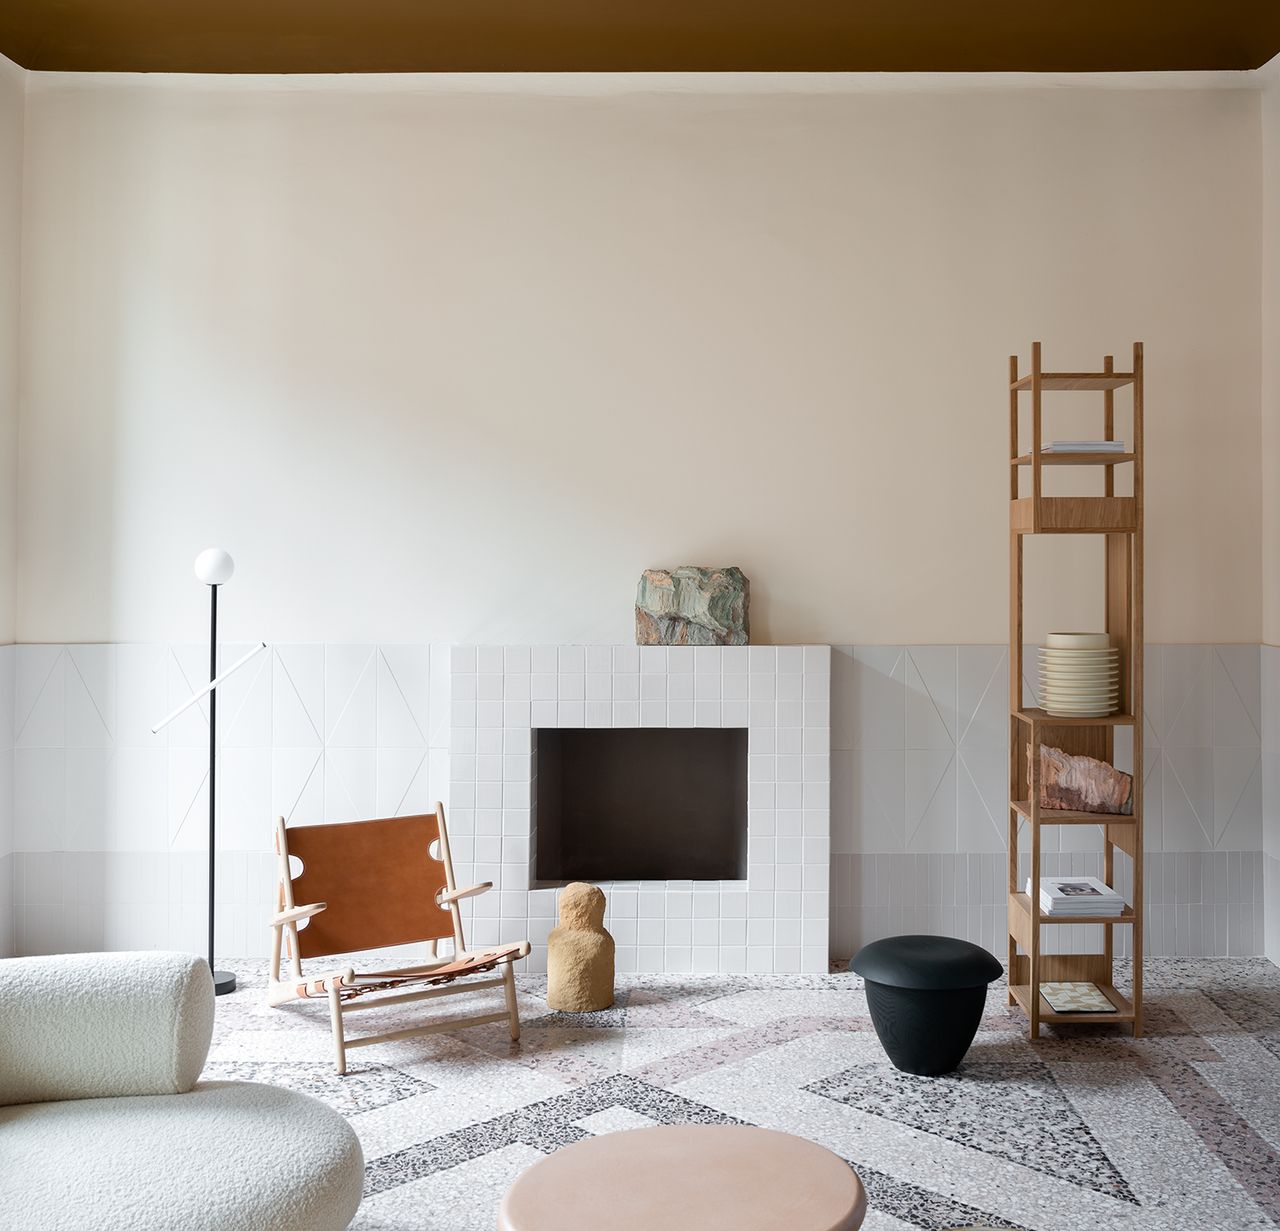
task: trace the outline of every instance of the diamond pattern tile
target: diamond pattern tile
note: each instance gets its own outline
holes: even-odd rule
[[[340,748],[373,748],[376,743],[377,684],[376,666],[377,652],[374,646],[328,646],[326,650],[325,675],[326,745]]]

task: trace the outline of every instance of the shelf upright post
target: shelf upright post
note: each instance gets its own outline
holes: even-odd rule
[[[1113,632],[1112,624],[1115,605],[1121,598],[1116,589],[1127,592],[1128,577],[1118,578],[1115,574],[1111,557],[1125,536],[1107,536],[1105,540],[1107,556],[1104,582],[1108,632]],[[1114,389],[1106,388],[1103,393],[1104,407],[1104,440],[1115,440]],[[1104,828],[1104,858],[1103,881],[1109,885],[1114,885],[1114,847],[1109,828]],[[1109,971],[1114,967],[1114,928],[1104,927],[1104,955]],[[1114,466],[1104,466],[1104,495],[1111,498],[1115,495]],[[1106,760],[1112,760],[1114,756],[1115,736],[1114,728],[1108,728],[1105,735]],[[1103,362],[1103,373],[1110,376],[1114,371],[1114,356],[1106,355]],[[1121,707],[1128,707],[1122,695]],[[1130,690],[1123,688],[1122,693],[1127,694]],[[1131,664],[1125,663],[1126,673]]]
[[[1144,487],[1144,436],[1143,343],[1135,342],[1133,346],[1133,432],[1135,528],[1132,538],[1131,671],[1132,688],[1131,711],[1134,717],[1133,738],[1133,805],[1134,813],[1132,961],[1133,1037],[1140,1037],[1143,1031],[1143,946],[1144,810],[1143,794],[1144,767],[1143,746],[1144,724],[1144,597],[1143,593]]]
[[[1040,824],[1040,730],[1038,722],[1031,722],[1030,727],[1029,801],[1031,850],[1030,857],[1031,892],[1029,898],[1031,921],[1029,967],[1030,1038],[1039,1038],[1040,1020],[1040,914],[1039,891],[1041,841]],[[1042,412],[1042,346],[1038,340],[1032,343],[1031,365],[1032,429],[1032,531],[1039,534],[1042,529],[1042,459],[1043,437]],[[1021,617],[1022,595],[1020,586],[1018,595],[1019,611],[1019,659],[1021,664],[1022,621]]]
[[[1041,791],[1041,724],[1034,720],[1030,725],[1030,796],[1029,801],[1031,849],[1030,860],[1030,891],[1029,895],[1030,923],[1029,991],[1030,1038],[1035,1041],[1040,1035],[1040,978],[1041,916],[1039,887],[1041,863],[1040,795]]]
[[[1007,830],[1008,896],[1016,892],[1018,872],[1018,843],[1020,818],[1012,803],[1020,797],[1019,751],[1022,734],[1020,719],[1015,715],[1022,705],[1022,538],[1012,527],[1010,533],[1010,570],[1011,578],[1008,668],[1009,678],[1009,784]],[[1010,434],[1010,500],[1016,502],[1020,493],[1019,467],[1014,463],[1019,454],[1018,356],[1012,355],[1009,362]],[[1018,945],[1011,926],[1006,926],[1009,986],[1007,1000],[1010,1007],[1016,1003],[1012,989]]]
[[[1042,529],[1041,519],[1042,475],[1042,378],[1041,343],[1037,341],[1032,344],[1032,363],[1031,382],[1032,404],[1032,484],[1033,512],[1032,529],[1034,533],[1040,533]]]
[[[1114,408],[1114,390],[1107,387],[1104,391],[1104,439],[1110,441],[1115,439]],[[1109,465],[1104,467],[1104,495],[1108,497],[1114,496],[1114,467]],[[1104,358],[1103,374],[1110,375],[1114,373],[1114,357],[1109,355]]]
[[[1017,387],[1018,377],[1018,355],[1011,355],[1009,362],[1009,392],[1010,406],[1009,410],[1010,456],[1010,499],[1015,502],[1020,496],[1019,468],[1016,463],[1019,456],[1019,395]]]

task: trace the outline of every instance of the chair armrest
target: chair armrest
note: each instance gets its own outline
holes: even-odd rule
[[[466,888],[449,891],[443,891],[437,895],[438,902],[443,905],[470,897],[477,896],[493,888],[493,882],[486,882]]]
[[[353,968],[348,966],[309,974],[299,983],[291,983],[299,996],[306,998],[326,998],[333,987],[351,987],[356,985],[357,977]]]
[[[326,909],[327,903],[316,903],[283,910],[272,915],[269,920],[269,926],[276,926],[312,917]]]

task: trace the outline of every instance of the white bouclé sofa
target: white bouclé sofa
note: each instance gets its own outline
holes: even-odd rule
[[[37,1231],[339,1231],[348,1226],[361,1200],[364,1158],[354,1133],[342,1117],[310,1096],[256,1083],[198,1081],[212,1037],[214,998],[208,967],[201,959],[181,953],[117,953],[0,960],[0,1225]]]

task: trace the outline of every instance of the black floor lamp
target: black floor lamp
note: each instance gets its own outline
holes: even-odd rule
[[[209,698],[208,830],[208,933],[207,938],[208,960],[217,996],[236,990],[236,979],[234,973],[216,970],[214,963],[215,925],[216,807],[217,687],[266,647],[266,642],[261,642],[226,670],[220,678],[217,674],[217,608],[219,587],[229,581],[234,572],[234,561],[228,552],[219,548],[209,548],[199,553],[194,563],[195,576],[210,589],[210,637],[209,682],[151,729],[156,734],[207,694]]]

